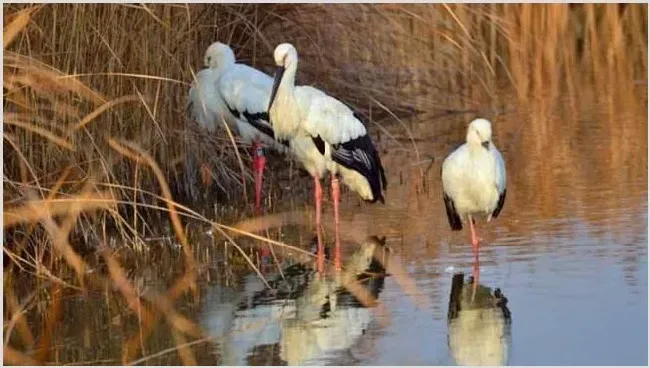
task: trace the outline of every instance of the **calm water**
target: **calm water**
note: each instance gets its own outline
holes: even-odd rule
[[[508,195],[502,216],[488,224],[479,224],[479,233],[485,239],[481,246],[481,285],[502,288],[513,316],[509,336],[490,335],[465,349],[478,354],[481,344],[506,348],[505,363],[513,365],[647,365],[648,350],[648,272],[647,121],[645,116],[623,118],[614,123],[605,116],[573,122],[553,118],[542,131],[534,130],[523,117],[509,116],[494,122],[495,142],[505,156],[508,172]],[[202,285],[200,305],[179,305],[179,309],[215,339],[196,348],[197,361],[204,364],[340,364],[423,365],[454,364],[456,360],[449,348],[447,314],[452,274],[446,268],[471,273],[472,255],[468,232],[451,233],[447,224],[440,189],[440,162],[450,148],[464,139],[466,122],[456,118],[436,121],[434,130],[428,121],[410,122],[421,162],[435,156],[436,161],[428,171],[426,162],[418,165],[413,146],[401,127],[390,128],[398,143],[383,135],[381,146],[389,181],[386,205],[362,205],[350,192],[343,195],[342,215],[346,234],[384,236],[400,269],[392,269],[375,292],[383,309],[364,308],[318,294],[337,283],[329,279],[311,282],[302,294],[270,296],[259,302],[259,291],[265,287],[254,274],[231,284],[213,281]],[[138,330],[137,321],[115,322],[110,311],[86,313],[94,320],[84,332],[69,326],[81,323],[68,319],[61,345],[84,346],[93,353],[57,356],[59,361],[84,361],[107,359],[107,363],[120,363],[121,340]],[[167,327],[160,327],[153,336],[161,344],[147,350],[148,355],[176,345]],[[177,354],[173,351],[150,360],[148,364],[179,364]],[[408,276],[417,286],[407,290],[399,284],[400,276]],[[304,293],[316,293],[319,297],[305,309]],[[278,211],[306,205],[297,199]],[[220,268],[217,256],[203,268]],[[345,241],[347,256],[359,247]],[[329,203],[324,210],[326,221],[333,220]],[[113,341],[98,349],[91,341]],[[325,319],[318,315],[326,303],[329,308]],[[311,237],[305,228],[303,238]],[[292,238],[289,229],[284,240]]]
[[[547,136],[532,134],[518,119],[502,120],[494,124],[497,145],[504,151],[508,169],[508,197],[503,215],[488,225],[480,225],[479,230],[485,240],[481,249],[481,284],[501,288],[508,298],[512,321],[507,363],[514,365],[646,365],[648,356],[647,213],[647,125],[643,119],[627,121],[628,128],[614,129],[605,121],[578,122],[571,126],[551,122]],[[444,270],[451,266],[471,274],[472,255],[468,232],[452,233],[448,228],[440,193],[438,161],[426,174],[424,191],[417,188],[418,167],[408,167],[415,160],[413,154],[399,149],[397,144],[386,142],[384,148],[389,151],[384,160],[391,178],[385,206],[359,206],[352,195],[343,211],[348,230],[367,235],[386,236],[396,258],[417,285],[417,293],[427,304],[406,293],[393,276],[387,278],[378,298],[388,311],[390,322],[383,326],[372,312],[355,310],[355,317],[337,317],[328,322],[333,325],[304,336],[292,349],[283,345],[283,336],[292,333],[280,322],[271,322],[260,332],[242,332],[233,327],[237,347],[216,344],[214,349],[229,349],[236,352],[231,364],[282,364],[288,351],[301,350],[304,356],[293,363],[398,365],[407,364],[455,364],[448,345],[447,309],[452,275]],[[437,125],[437,132],[426,131],[426,122],[412,125],[421,155],[439,157],[464,136],[464,123],[450,120]],[[295,318],[294,304],[284,301],[281,305],[238,312],[232,326],[254,320],[265,320],[272,315],[278,320]],[[202,317],[207,330],[218,331],[220,306],[208,298]],[[266,358],[255,360],[261,348],[266,352]],[[626,146],[618,152],[618,144]]]

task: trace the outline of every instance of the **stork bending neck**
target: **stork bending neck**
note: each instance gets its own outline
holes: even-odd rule
[[[235,64],[235,60],[227,57],[223,57],[222,59],[218,61],[218,65],[212,66],[211,69],[212,69],[219,73],[223,73],[233,66]]]
[[[481,154],[484,149],[480,138],[475,130],[470,128],[467,132],[466,141],[470,154],[474,155],[475,154]]]
[[[481,152],[483,148],[480,143],[475,141],[476,140],[470,140],[468,139],[466,143],[471,154],[476,154],[481,153]]]

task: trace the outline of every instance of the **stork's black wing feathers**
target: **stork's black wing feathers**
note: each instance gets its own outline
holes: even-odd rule
[[[246,110],[242,113],[235,109],[229,106],[227,106],[231,114],[237,118],[241,120],[242,114],[246,121],[250,124],[257,130],[275,140],[275,135],[273,130],[269,123],[270,119],[268,113],[268,112],[251,113]],[[285,140],[280,141],[280,143],[288,147],[289,146],[289,142]]]
[[[497,218],[501,211],[504,205],[506,197],[506,193],[507,191],[508,190],[504,189],[503,193],[500,194],[498,202],[496,207],[492,214],[493,219],[494,218]]]
[[[267,112],[255,113],[250,113],[244,110],[243,115],[248,123],[252,125],[255,129],[272,138],[275,139],[275,135],[273,130],[267,122],[269,121],[269,116]]]
[[[240,112],[237,110],[233,108],[228,105],[227,104],[228,109],[233,116],[235,116],[235,118],[240,119],[241,117]]]
[[[443,196],[447,215],[449,224],[452,230],[457,231],[462,230],[462,222],[460,217],[455,208],[454,202],[453,202],[452,198],[447,195],[447,194],[443,192]]]
[[[367,179],[373,194],[372,204],[378,200],[384,203],[383,191],[387,188],[387,182],[384,169],[381,163],[380,157],[369,136],[367,134],[332,146],[332,159],[337,163],[345,167],[358,172]],[[353,117],[367,127],[367,125],[362,116],[348,105],[353,114]]]
[[[385,175],[384,169],[380,162],[376,149],[374,149],[374,145],[372,146],[377,156],[377,161],[379,164],[379,166],[381,181],[384,190],[385,190],[387,186],[387,181]],[[366,122],[359,113],[351,108],[353,111],[353,117],[354,117],[361,122],[366,128],[367,130],[367,124]]]
[[[384,204],[384,198],[382,192],[386,187],[386,183],[385,173],[378,154],[368,135],[367,134],[351,140],[332,146],[332,159],[337,163],[345,167],[358,172],[367,179],[373,194],[373,198],[372,202],[380,201]]]

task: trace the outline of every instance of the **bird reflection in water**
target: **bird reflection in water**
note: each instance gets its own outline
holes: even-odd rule
[[[282,321],[281,356],[289,365],[326,364],[329,358],[348,349],[364,334],[372,319],[372,313],[367,307],[376,300],[383,287],[386,274],[383,266],[387,251],[384,238],[370,237],[351,257],[342,273],[333,277],[321,277],[311,283],[305,293],[296,300],[296,315]],[[355,282],[368,292],[370,300],[363,300],[343,286]]]
[[[324,364],[334,358],[345,355],[364,333],[373,319],[367,304],[373,304],[382,290],[386,274],[383,265],[388,254],[385,239],[371,236],[349,258],[343,270],[332,275],[318,274],[312,264],[298,263],[283,270],[284,277],[278,276],[269,280],[270,290],[253,274],[245,279],[244,291],[238,293],[229,288],[226,294],[223,286],[216,286],[207,298],[210,311],[204,317],[204,325],[219,344],[220,348],[221,364],[232,365],[250,365],[258,350],[273,351],[275,354],[265,354],[264,361],[254,364],[275,365],[284,363],[291,365]],[[345,286],[351,283],[361,288],[365,296],[369,296],[370,300],[360,297]],[[271,347],[279,343],[279,349]]]
[[[494,366],[507,364],[509,349],[511,342],[511,313],[507,306],[507,299],[497,287],[493,293],[490,288],[480,284],[476,288],[476,293],[473,301],[474,278],[470,277],[467,283],[464,282],[464,276],[461,272],[453,275],[449,301],[448,320],[448,342],[451,355],[457,364],[473,366],[478,365],[489,365]]]

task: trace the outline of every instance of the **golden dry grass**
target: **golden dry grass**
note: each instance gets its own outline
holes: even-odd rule
[[[502,90],[512,90],[523,110],[544,114],[554,110],[559,100],[568,96],[575,111],[586,100],[607,105],[613,119],[621,105],[633,111],[648,105],[633,86],[647,83],[647,4],[451,5],[438,4],[258,5],[254,4],[138,5],[49,4],[34,6],[5,4],[3,39],[4,204],[5,312],[5,363],[18,364],[49,363],[51,344],[60,316],[63,290],[97,291],[114,286],[123,299],[126,313],[139,319],[139,328],[123,342],[121,363],[136,361],[144,354],[143,344],[163,319],[171,326],[181,363],[192,364],[198,361],[185,338],[206,339],[199,327],[176,310],[173,303],[181,297],[197,297],[196,253],[188,239],[186,221],[191,219],[211,225],[255,269],[254,262],[233,239],[245,235],[282,246],[288,245],[250,233],[289,224],[307,225],[307,214],[286,213],[224,225],[179,200],[204,196],[195,167],[185,165],[189,156],[212,164],[212,200],[234,204],[246,195],[244,182],[253,178],[247,168],[242,179],[239,157],[226,134],[207,137],[187,119],[185,95],[193,74],[199,69],[205,47],[215,40],[231,43],[241,61],[271,72],[273,46],[288,40],[297,46],[301,59],[298,77],[303,84],[313,83],[348,101],[385,133],[378,121],[396,121],[416,113],[432,117],[458,113],[499,115]],[[161,230],[152,225],[162,219],[170,223],[182,250],[183,272],[164,293],[140,296],[110,246],[108,231],[117,234],[121,246],[135,249]],[[31,273],[36,283],[47,282],[38,296],[18,292],[12,272]],[[35,299],[46,300],[41,331],[32,331],[25,315]],[[92,258],[79,250],[78,243],[98,249],[107,272],[90,272]],[[534,135],[548,139],[552,134],[543,119],[526,121]],[[409,293],[416,286],[408,279],[397,280]],[[354,229],[342,229],[354,239]],[[595,86],[586,92],[583,85]]]

